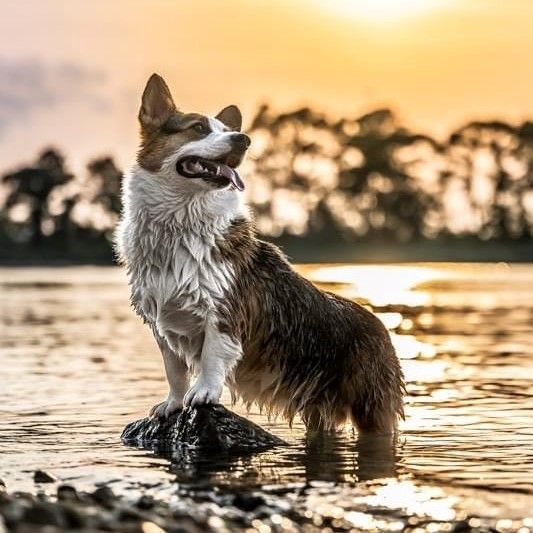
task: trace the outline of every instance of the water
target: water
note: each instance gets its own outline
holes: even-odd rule
[[[122,446],[118,438],[125,423],[140,417],[166,393],[162,363],[148,331],[130,309],[124,274],[120,269],[92,267],[16,269],[0,268],[0,475],[10,489],[35,490],[31,472],[41,467],[64,480],[86,488],[105,481],[124,489],[150,487],[153,492],[171,490],[176,480],[185,484],[202,480],[231,487],[317,482],[321,493],[309,505],[340,505],[344,498],[367,507],[367,515],[354,515],[360,529],[377,527],[371,510],[384,508],[446,520],[477,513],[494,519],[501,530],[533,527],[533,454],[533,327],[533,266],[422,264],[385,266],[311,265],[298,267],[301,272],[322,287],[370,305],[390,329],[406,375],[408,392],[405,421],[396,442],[386,438],[361,440],[348,428],[336,435],[306,438],[302,424],[297,422],[291,430],[282,420],[270,421],[254,410],[247,416],[288,441],[291,447],[229,462],[211,457],[182,469],[149,453]],[[246,414],[239,405],[235,411]]]

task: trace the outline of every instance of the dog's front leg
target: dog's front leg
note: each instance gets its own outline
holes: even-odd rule
[[[226,378],[242,355],[242,348],[240,343],[229,336],[219,331],[216,317],[214,313],[209,313],[206,320],[205,335],[201,355],[198,375],[195,383],[184,396],[184,406],[192,406],[218,403],[221,395],[223,386]]]
[[[185,392],[189,386],[188,371],[187,367],[184,361],[171,349],[166,340],[154,331],[154,335],[162,354],[164,363],[165,371],[169,387],[169,392],[166,400],[152,407],[149,414],[152,417],[167,417],[179,410],[183,407],[183,400]]]

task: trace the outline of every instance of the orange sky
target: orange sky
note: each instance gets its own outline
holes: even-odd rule
[[[365,111],[376,105],[392,105],[409,126],[441,135],[469,118],[505,118],[515,121],[533,115],[533,0],[294,0],[3,0],[0,24],[0,159],[3,167],[31,157],[43,144],[55,142],[76,161],[103,152],[116,154],[123,165],[133,155],[136,143],[135,115],[144,80],[154,69],[167,77],[178,105],[187,110],[213,112],[229,103],[238,103],[249,116],[259,102],[268,101],[280,109],[307,102],[333,114],[351,114]]]

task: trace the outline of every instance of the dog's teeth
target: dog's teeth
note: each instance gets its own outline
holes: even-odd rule
[[[218,165],[216,168],[216,174],[217,176],[220,175],[220,168]]]

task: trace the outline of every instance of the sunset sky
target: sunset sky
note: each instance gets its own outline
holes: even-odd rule
[[[56,143],[76,166],[95,154],[110,153],[116,155],[123,166],[134,156],[137,135],[136,116],[140,94],[148,74],[156,70],[166,78],[181,109],[212,113],[230,103],[239,104],[248,118],[259,103],[267,101],[280,111],[296,105],[311,104],[334,115],[353,114],[381,105],[393,105],[407,125],[440,136],[470,118],[503,118],[514,121],[533,116],[533,0],[291,0],[33,0],[2,0],[0,23],[0,170],[31,158],[45,144]]]

